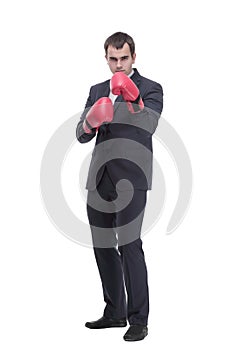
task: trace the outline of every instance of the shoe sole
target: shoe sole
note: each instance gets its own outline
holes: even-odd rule
[[[114,328],[118,328],[125,327],[127,326],[127,322],[126,324],[115,324],[107,326],[101,327],[93,327],[86,324],[85,326],[90,329],[99,329]]]
[[[124,337],[122,338],[126,341],[131,341],[131,342],[135,341],[139,341],[144,339],[148,334],[148,331],[144,336],[136,339],[129,339],[131,338],[128,339]]]

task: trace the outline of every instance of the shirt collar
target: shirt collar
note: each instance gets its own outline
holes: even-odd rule
[[[134,73],[134,69],[133,68],[131,72],[128,76],[130,79]]]

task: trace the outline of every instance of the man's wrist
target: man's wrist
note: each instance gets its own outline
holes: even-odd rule
[[[86,118],[83,123],[83,128],[85,133],[90,134],[96,132],[96,128],[93,128],[87,120]]]
[[[133,101],[130,101],[131,107],[130,109],[131,113],[137,113],[144,109],[144,104],[142,100],[140,93],[137,98]]]

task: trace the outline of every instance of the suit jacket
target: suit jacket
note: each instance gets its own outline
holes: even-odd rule
[[[98,184],[102,177],[104,170],[107,170],[110,177],[114,185],[119,181],[123,179],[128,179],[135,189],[150,190],[152,183],[152,161],[153,163],[152,134],[155,132],[163,106],[163,91],[161,85],[140,75],[136,68],[131,78],[139,89],[145,108],[138,113],[134,114],[130,113],[122,97],[119,95],[114,104],[114,117],[112,122],[102,124],[97,130],[92,128],[92,133],[88,134],[84,132],[82,125],[89,108],[101,97],[108,97],[110,92],[110,80],[98,84],[91,87],[88,99],[76,129],[76,135],[79,142],[83,143],[88,142],[96,136],[96,140],[89,169],[86,187],[89,190],[94,190]],[[129,182],[121,182],[118,190],[127,190],[131,188]]]

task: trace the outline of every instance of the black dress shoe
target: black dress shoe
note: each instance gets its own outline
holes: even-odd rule
[[[123,337],[125,341],[137,341],[142,340],[146,337],[148,333],[148,329],[147,326],[139,325],[131,325],[128,330]]]
[[[88,328],[93,329],[98,329],[116,327],[124,327],[128,324],[127,323],[126,319],[117,319],[107,318],[104,316],[99,319],[99,320],[91,322],[86,322],[85,326]]]

